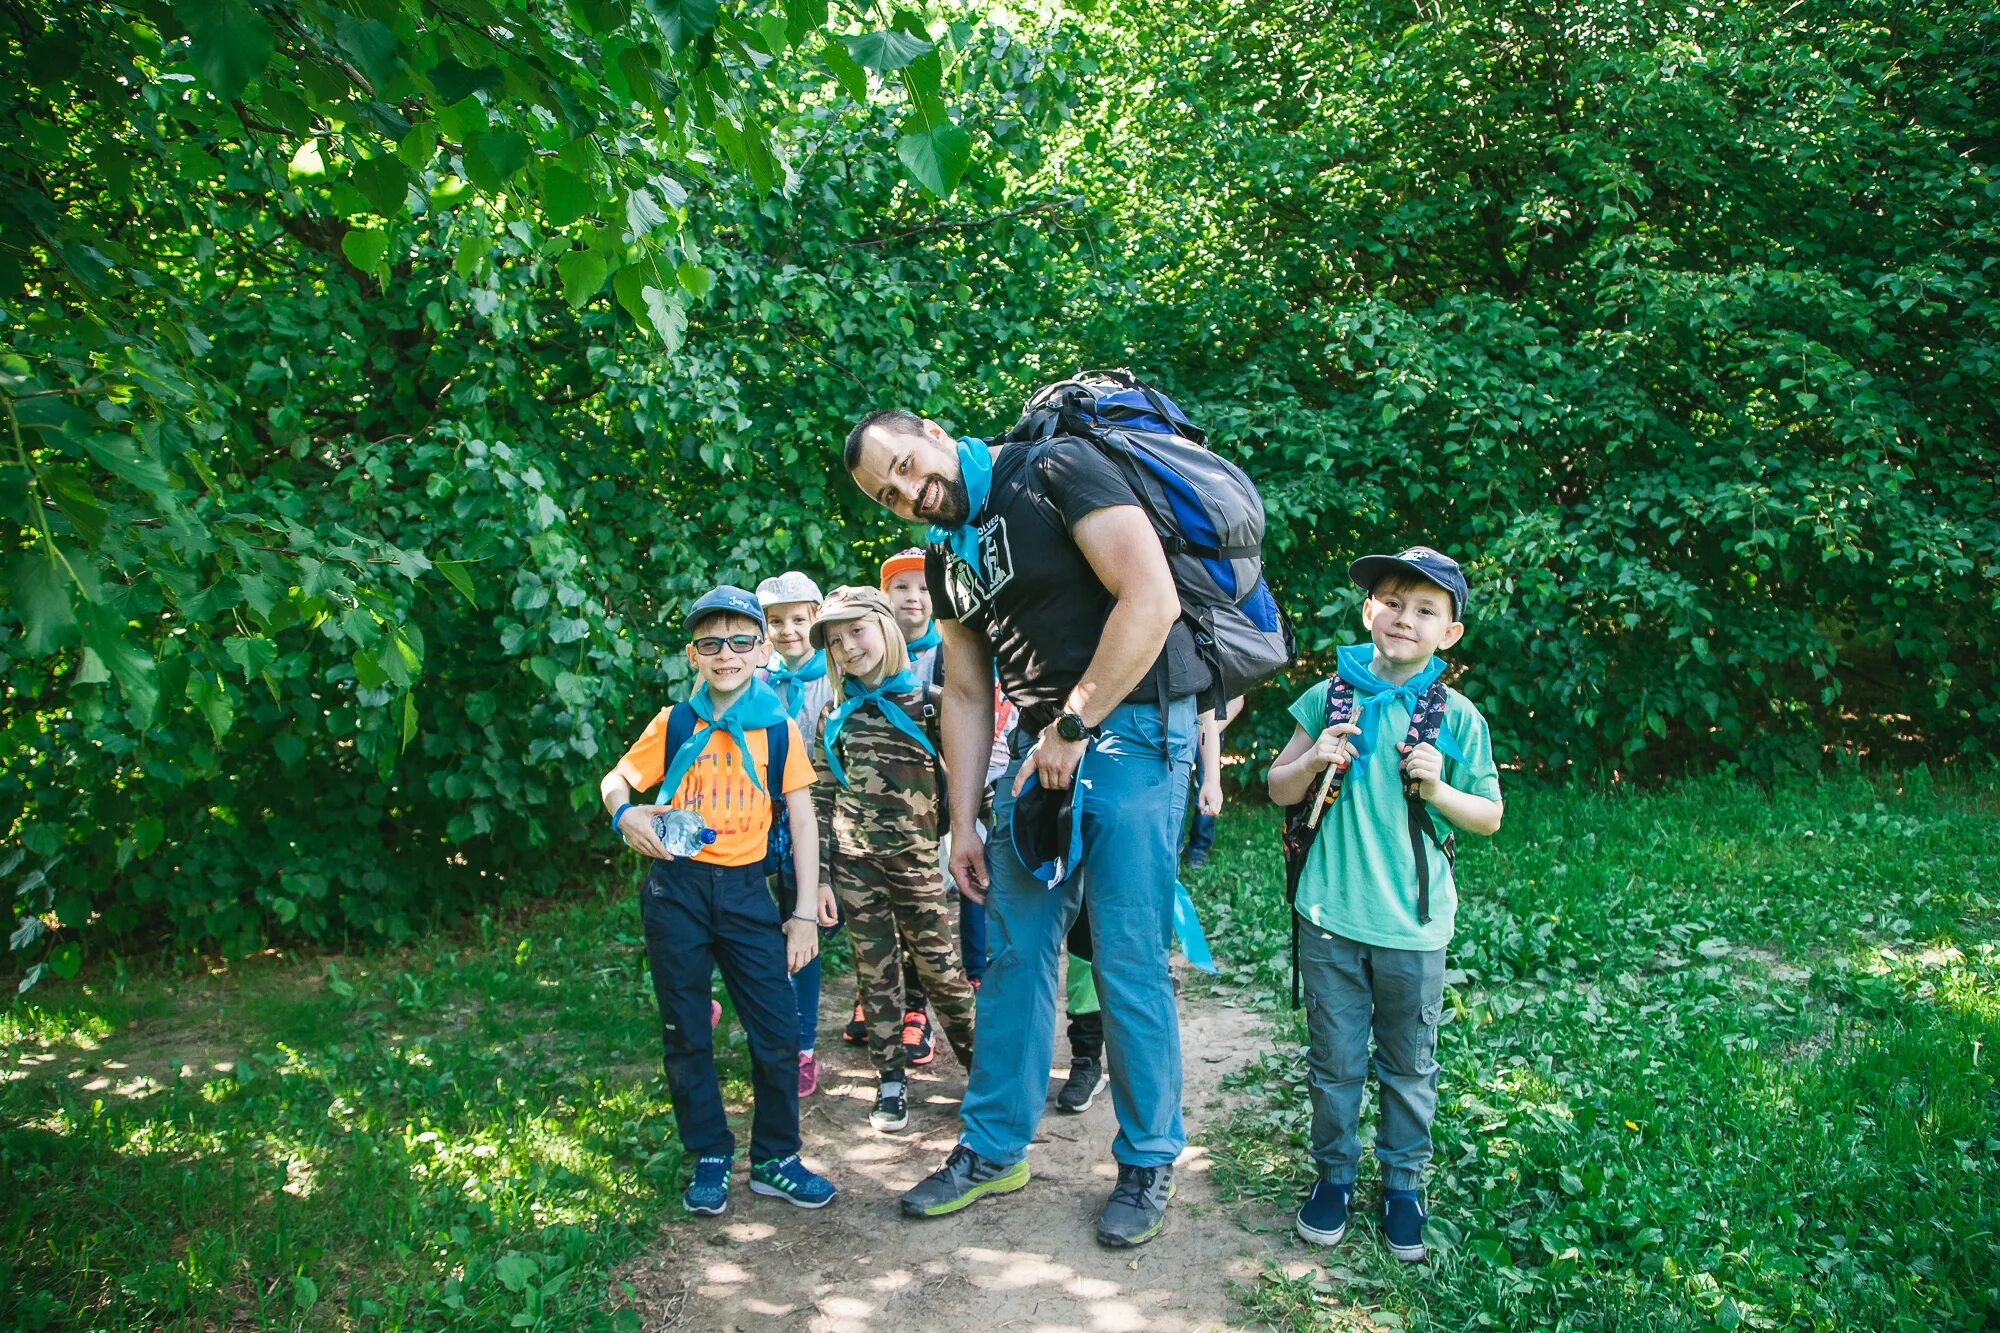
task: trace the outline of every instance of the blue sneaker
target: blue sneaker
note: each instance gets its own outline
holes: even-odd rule
[[[1299,1209],[1295,1218],[1295,1230],[1300,1237],[1311,1244],[1334,1245],[1341,1241],[1347,1228],[1352,1192],[1352,1185],[1338,1185],[1323,1179],[1316,1182],[1310,1196]]]
[[[1423,1262],[1428,1255],[1421,1235],[1428,1217],[1415,1190],[1390,1190],[1384,1189],[1382,1224],[1387,1244],[1393,1256],[1402,1262]]]
[[[804,1166],[796,1153],[784,1158],[752,1165],[749,1190],[753,1193],[782,1199],[800,1208],[817,1209],[831,1203],[838,1193],[831,1182]]]
[[[710,1216],[721,1215],[726,1208],[730,1186],[732,1159],[726,1156],[705,1156],[697,1159],[692,1180],[683,1194],[683,1204],[692,1213]]]

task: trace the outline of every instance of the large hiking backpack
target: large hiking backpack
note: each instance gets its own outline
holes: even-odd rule
[[[1286,881],[1286,900],[1290,922],[1291,1002],[1295,1010],[1301,1005],[1298,960],[1299,918],[1295,906],[1299,882],[1318,829],[1315,808],[1322,814],[1338,799],[1345,774],[1344,769],[1336,769],[1317,800],[1320,778],[1316,777],[1301,800],[1285,808],[1281,835]],[[1418,922],[1430,922],[1429,860],[1423,842],[1427,838],[1437,843],[1450,866],[1455,866],[1456,836],[1448,829],[1440,839],[1426,804],[1407,777],[1404,784],[1407,823],[1415,867]],[[1413,711],[1405,744],[1435,744],[1442,730],[1447,708],[1447,690],[1441,678],[1430,685]],[[1356,710],[1353,686],[1336,675],[1329,680],[1322,729],[1350,722]]]
[[[791,727],[786,721],[763,729],[767,744],[765,787],[772,801],[772,815],[763,870],[766,875],[777,874],[790,849],[789,824],[782,791],[782,778],[787,764]],[[664,750],[670,761],[691,738],[700,721],[691,705],[682,702],[674,705],[669,713]]]
[[[1222,704],[1291,663],[1295,648],[1292,631],[1261,575],[1261,554],[1266,515],[1255,486],[1241,468],[1206,448],[1204,435],[1172,401],[1125,370],[1085,371],[1036,391],[1013,428],[995,443],[1034,443],[1070,435],[1093,444],[1121,470],[1159,534],[1173,574],[1185,622],[1214,677],[1213,696]]]

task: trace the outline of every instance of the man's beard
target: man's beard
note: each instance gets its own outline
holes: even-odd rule
[[[947,528],[962,526],[971,517],[968,491],[962,480],[933,475],[926,483],[926,491],[933,484],[937,485],[940,493],[935,511],[927,513],[919,512],[917,518]]]

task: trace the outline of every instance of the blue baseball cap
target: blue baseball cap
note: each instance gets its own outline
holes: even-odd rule
[[[1428,546],[1412,546],[1395,555],[1368,555],[1355,560],[1349,567],[1350,578],[1357,584],[1370,592],[1384,578],[1393,573],[1409,573],[1434,584],[1451,594],[1454,600],[1454,616],[1462,619],[1469,596],[1468,584],[1457,561]]]
[[[731,585],[721,585],[701,595],[690,607],[683,621],[684,629],[693,630],[700,621],[710,616],[722,613],[739,615],[756,623],[761,633],[766,627],[765,616],[756,596],[742,588]]]

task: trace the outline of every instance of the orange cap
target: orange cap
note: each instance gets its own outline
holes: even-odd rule
[[[883,562],[880,568],[879,585],[886,590],[887,585],[891,579],[905,572],[923,572],[925,565],[925,552],[919,548],[911,547],[898,552]]]

